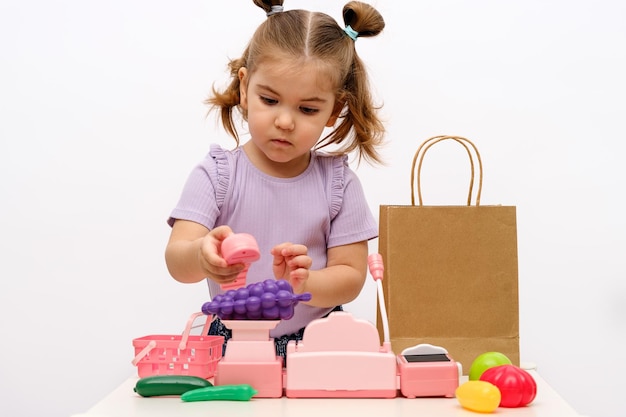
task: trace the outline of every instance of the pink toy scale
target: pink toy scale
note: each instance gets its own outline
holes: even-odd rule
[[[225,354],[217,365],[214,381],[215,385],[248,384],[258,390],[254,397],[269,398],[278,398],[283,396],[283,364],[282,357],[276,355],[273,339],[269,337],[269,331],[275,327],[279,321],[241,320],[223,320],[224,325],[232,330],[232,338],[227,342]]]

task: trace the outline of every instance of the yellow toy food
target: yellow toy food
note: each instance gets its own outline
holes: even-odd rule
[[[467,381],[458,387],[455,392],[456,398],[463,407],[472,411],[484,413],[490,413],[496,410],[500,404],[501,394],[498,388],[494,385],[485,381]]]

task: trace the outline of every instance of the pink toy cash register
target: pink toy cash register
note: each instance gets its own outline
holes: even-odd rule
[[[285,388],[287,397],[315,397],[326,398],[330,397],[351,398],[392,398],[397,396],[397,382],[396,361],[394,353],[380,347],[378,331],[370,322],[353,318],[351,314],[346,312],[334,312],[327,317],[310,323],[305,330],[303,340],[298,342],[292,341],[287,345],[288,366],[286,372]]]
[[[286,370],[285,393],[287,397],[313,397],[326,398],[330,397],[351,398],[392,398],[397,396],[397,372],[396,355],[391,351],[388,335],[381,347],[377,328],[371,323],[365,320],[356,319],[348,312],[333,312],[328,317],[312,321],[305,329],[302,342],[288,342],[287,349],[288,366]],[[379,254],[372,254],[368,259],[371,274],[379,285],[379,296],[382,301],[382,260]]]

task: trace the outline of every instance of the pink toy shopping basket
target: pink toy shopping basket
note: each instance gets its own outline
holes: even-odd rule
[[[182,335],[153,335],[137,338],[133,340],[136,355],[131,364],[137,366],[139,378],[155,375],[189,375],[208,379],[214,376],[217,365],[222,356],[223,336],[211,336],[207,334],[212,318],[200,312],[191,315]],[[194,322],[200,316],[206,316],[206,322],[200,335],[190,335],[191,329]]]

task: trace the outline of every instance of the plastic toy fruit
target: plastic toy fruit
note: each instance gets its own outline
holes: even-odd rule
[[[483,372],[488,369],[496,366],[508,364],[512,364],[509,358],[503,354],[499,352],[487,352],[478,356],[473,362],[470,368],[469,373],[469,381],[479,380]]]
[[[293,317],[295,305],[302,301],[308,301],[312,298],[310,293],[294,294],[292,287],[287,280],[268,279],[261,282],[253,283],[236,290],[232,289],[214,297],[212,301],[205,303],[202,307],[202,312],[207,315],[216,315],[223,320],[287,320]]]
[[[455,392],[456,398],[463,407],[472,411],[484,413],[490,413],[497,409],[501,400],[501,394],[498,388],[494,385],[486,381],[467,381],[458,387]]]
[[[514,365],[500,365],[486,370],[481,376],[480,380],[492,383],[497,386],[501,393],[501,399],[500,406],[512,408],[525,406],[531,403],[536,396],[537,388],[534,378],[526,371]]]

